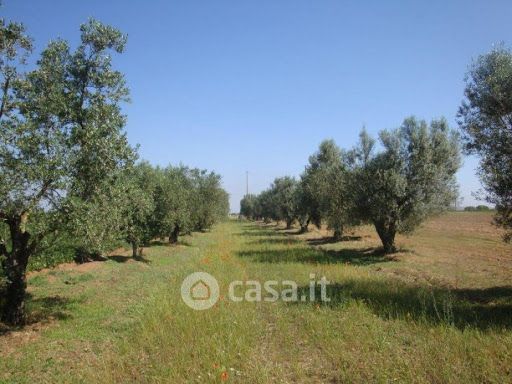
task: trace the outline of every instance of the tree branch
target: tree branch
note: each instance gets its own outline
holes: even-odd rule
[[[6,103],[7,103],[8,91],[10,83],[10,77],[6,77],[6,79],[2,90],[3,92],[2,101],[0,107],[0,119],[1,119],[5,111]]]
[[[37,204],[38,202],[44,195],[48,190],[53,181],[54,180],[48,179],[43,184],[40,190],[31,200],[31,201],[28,206],[22,213],[23,214],[29,213]]]

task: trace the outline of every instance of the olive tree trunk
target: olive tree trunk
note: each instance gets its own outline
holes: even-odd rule
[[[333,238],[335,241],[341,241],[343,237],[343,227],[337,227],[333,229],[335,230],[334,231]]]
[[[307,220],[300,223],[300,233],[306,233],[308,232],[308,228],[310,221],[310,219],[307,219]]]
[[[382,222],[375,222],[375,227],[381,241],[383,245],[384,253],[388,254],[393,253],[397,251],[395,244],[396,228],[395,222],[388,222],[390,223]]]
[[[12,245],[12,249],[8,252],[5,246],[2,244],[2,252],[5,258],[2,264],[3,269],[7,279],[7,287],[5,291],[5,299],[1,314],[1,320],[7,324],[16,326],[24,324],[26,320],[25,307],[26,285],[27,287],[26,276],[26,270],[28,261],[30,256],[33,251],[29,243],[30,235],[25,229],[26,217],[22,215],[17,217],[10,218],[6,221],[9,227]]]
[[[180,230],[179,226],[175,226],[169,237],[169,243],[172,244],[176,244],[178,241],[179,234]]]

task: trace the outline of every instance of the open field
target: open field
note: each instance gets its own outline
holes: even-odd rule
[[[512,382],[512,248],[502,243],[488,213],[450,213],[430,221],[413,236],[397,239],[402,251],[389,258],[378,253],[378,239],[371,228],[360,228],[340,243],[330,243],[326,231],[313,230],[302,236],[272,225],[231,221],[217,225],[211,232],[185,237],[176,248],[156,243],[145,251],[145,261],[135,262],[123,252],[107,261],[75,266],[68,265],[32,274],[29,281],[31,325],[19,330],[3,329],[0,339],[0,383],[55,382],[170,382],[309,383],[380,382],[445,383],[449,382],[486,383]],[[231,302],[226,298],[227,286],[231,280],[295,280],[302,291],[306,292],[311,272],[334,283],[328,287],[329,303],[267,303]],[[216,277],[221,287],[221,300],[209,311],[193,311],[181,301],[180,286],[184,277],[194,271],[206,271]]]
[[[445,2],[441,4],[394,2],[152,2],[144,7],[132,1],[55,2],[0,0],[0,331],[0,384],[67,383],[237,383],[244,384],[303,383],[512,384],[512,55],[511,2]]]

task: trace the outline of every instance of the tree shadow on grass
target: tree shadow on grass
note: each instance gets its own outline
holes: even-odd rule
[[[477,303],[494,305],[507,303],[512,304],[512,286],[498,286],[494,287],[485,288],[477,289],[456,289],[457,296],[461,299]]]
[[[335,264],[368,265],[393,261],[393,257],[385,254],[381,251],[373,248],[350,248],[339,250],[326,250],[318,248],[304,247],[293,247],[293,248],[262,250],[256,250],[242,251],[238,252],[238,256],[245,258],[249,258],[251,261],[265,263],[297,263],[320,264]]]
[[[236,233],[237,236],[244,237],[282,237],[286,236],[286,233],[276,231],[275,229],[267,229],[259,227],[256,229],[249,229],[243,228],[245,229],[240,232]]]
[[[350,302],[361,302],[374,314],[385,320],[394,319],[415,321],[433,325],[442,324],[455,327],[461,330],[470,327],[485,331],[491,329],[512,329],[512,286],[503,286],[480,289],[458,289],[408,284],[396,279],[354,279],[341,284],[327,285],[327,296],[331,301],[322,304],[333,308],[343,306]],[[318,264],[341,263],[356,265],[367,265],[393,261],[396,254],[386,256],[381,248],[349,248],[338,250],[326,250],[319,247],[300,247],[296,246],[283,249],[255,250],[239,251],[238,255],[256,262],[269,263],[311,263]],[[251,241],[250,244],[289,244],[289,238],[286,233],[255,225],[252,229],[242,232],[240,236],[258,236],[267,238]],[[323,238],[316,241],[308,241],[309,245],[318,245],[330,243],[333,238]],[[298,297],[309,297],[309,286],[299,287]],[[300,301],[289,305],[310,305],[313,303]],[[316,288],[316,297],[320,299],[320,289]],[[402,249],[397,253],[414,251]],[[360,240],[355,237],[348,240]]]
[[[177,245],[188,246],[186,247],[191,246],[191,243],[185,240],[180,239],[177,243],[169,243],[168,241],[164,240],[152,240],[149,245],[149,247],[157,246],[168,247],[172,247]]]
[[[72,318],[70,312],[71,306],[80,302],[79,300],[67,298],[59,295],[35,298],[28,292],[26,295],[26,308],[27,318],[25,324],[22,326],[11,327],[0,322],[0,336],[6,335],[13,331],[20,330],[27,326],[34,325],[38,323],[46,323],[55,320],[64,320]]]
[[[14,331],[18,331],[23,329],[26,327],[34,326],[38,324],[45,324],[55,320],[65,320],[73,318],[71,311],[73,306],[84,302],[84,299],[78,299],[57,295],[35,298],[31,293],[27,293],[25,297],[25,308],[27,316],[24,326],[9,326],[3,323],[0,323],[0,336],[6,335]]]
[[[306,246],[324,244],[333,238],[325,238],[312,240],[306,245],[302,247],[298,245],[303,241],[292,236],[292,234],[282,231],[278,231],[274,228],[268,229],[257,224],[253,224],[244,226],[244,230],[237,235],[244,237],[259,237],[259,239],[250,240],[247,244],[264,245],[283,245],[296,246],[279,249],[261,249],[247,250],[238,252],[238,256],[251,259],[252,261],[266,263],[299,263],[322,264],[332,264],[337,263],[359,265],[368,265],[377,263],[388,262],[394,260],[394,256],[389,256],[384,254],[381,249],[369,248],[347,248],[339,250],[328,250],[318,247]],[[361,237],[347,236],[344,240],[359,240]]]
[[[147,264],[151,263],[151,261],[147,259],[142,256],[138,256],[135,258],[131,257],[133,256],[121,255],[111,255],[107,257],[108,259],[118,263],[125,263],[131,260],[141,262]]]
[[[168,241],[158,240],[152,240],[148,246],[150,247],[155,246],[167,246],[169,244]]]
[[[281,244],[288,245],[301,243],[301,240],[299,240],[289,236],[285,236],[287,237],[279,237],[265,238],[252,240],[247,243],[249,244]]]
[[[461,290],[457,289],[439,288],[411,285],[395,280],[382,280],[363,279],[359,280],[350,280],[342,284],[327,285],[326,294],[330,301],[321,304],[331,307],[343,306],[352,301],[362,302],[376,315],[385,320],[393,319],[412,320],[433,325],[441,324],[453,326],[459,329],[470,327],[482,330],[493,329],[512,329],[512,286],[497,287],[482,289]],[[298,296],[305,295],[309,298],[309,286],[299,287]],[[320,299],[320,287],[316,288],[316,298]],[[306,303],[298,301],[298,305]]]
[[[326,237],[311,239],[306,240],[306,241],[309,245],[315,246],[329,244],[341,242],[346,241],[358,241],[362,240],[362,236],[344,236],[340,239],[337,239],[332,236],[328,237]]]
[[[27,298],[27,311],[29,314],[29,320],[32,322],[39,322],[53,319],[64,320],[70,318],[69,310],[71,305],[78,303],[78,300],[72,299],[58,295],[39,298],[34,298],[29,294]]]

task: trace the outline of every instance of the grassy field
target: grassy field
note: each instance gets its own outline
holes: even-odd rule
[[[512,248],[501,242],[497,230],[490,225],[491,215],[486,213],[452,213],[430,221],[416,235],[397,239],[402,250],[391,259],[378,253],[378,240],[371,229],[364,227],[348,235],[344,242],[331,243],[325,230],[299,235],[276,226],[232,221],[218,225],[212,232],[187,237],[177,248],[158,243],[145,250],[145,261],[135,262],[122,252],[107,261],[76,266],[68,265],[31,274],[29,306],[33,323],[21,330],[0,329],[0,382],[13,383],[95,382],[174,383],[192,382],[289,383],[401,382],[414,383],[512,383]],[[334,283],[328,287],[329,303],[231,302],[226,298],[227,286],[231,280],[295,280],[301,291],[307,291],[311,272]],[[181,301],[180,288],[183,278],[194,271],[206,271],[216,277],[221,287],[221,299],[212,309],[194,312]]]

